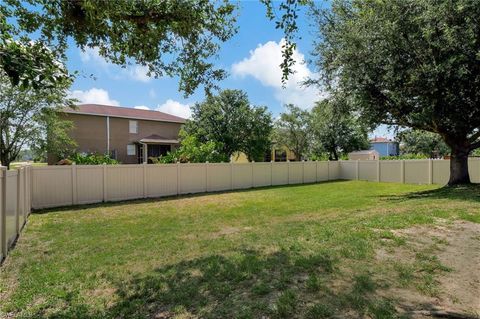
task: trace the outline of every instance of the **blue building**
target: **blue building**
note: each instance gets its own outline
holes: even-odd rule
[[[399,143],[395,141],[382,137],[375,137],[374,139],[370,140],[370,149],[375,150],[381,155],[379,156],[398,156],[399,154]]]

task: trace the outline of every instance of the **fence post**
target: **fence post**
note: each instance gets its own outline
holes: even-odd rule
[[[429,181],[428,179],[428,184],[433,184],[433,161],[432,159],[428,159],[428,175]]]
[[[319,182],[318,181],[318,160],[316,160],[315,163],[315,183]]]
[[[291,160],[287,159],[287,185],[291,184],[290,183],[290,161]]]
[[[180,193],[180,162],[177,161],[176,164],[176,169],[177,185],[177,189],[176,191],[178,196]]]
[[[71,166],[72,178],[72,204],[75,205],[76,205],[78,200],[77,185],[77,169],[75,161]]]
[[[205,191],[207,192],[209,191],[208,182],[209,166],[209,161],[206,161],[205,164]]]
[[[24,202],[23,205],[24,223],[26,223],[28,215],[28,205],[27,203],[28,199],[27,194],[28,196],[27,189],[27,176],[28,166],[24,166],[23,183]]]
[[[401,183],[405,183],[405,160],[401,160],[401,167],[400,171],[401,177]]]
[[[143,198],[147,198],[147,167],[145,162],[142,163],[143,175]]]
[[[305,162],[306,161],[302,160],[302,184],[306,183],[305,182]]]
[[[377,182],[380,182],[381,166],[380,168],[380,160],[377,160]]]
[[[331,180],[330,179],[330,160],[327,160],[327,181]]]
[[[107,168],[105,162],[102,166],[103,180],[103,202],[106,202],[107,200]]]
[[[6,230],[6,190],[7,182],[6,184],[7,178],[7,167],[1,166],[0,165],[1,181],[0,206],[0,239],[1,249],[0,247],[1,253],[1,261],[6,257],[8,249],[7,245]]]
[[[231,185],[231,190],[235,189],[234,188],[234,180],[233,176],[234,178],[233,169],[233,163],[234,162],[230,161],[230,169]]]
[[[356,160],[356,180],[359,180],[359,160]]]
[[[270,174],[271,172],[270,177],[271,177],[270,180],[270,186],[273,186],[273,162],[271,159],[270,164]]]
[[[254,188],[254,165],[255,161],[252,160],[251,163],[251,188]]]
[[[17,199],[16,206],[16,216],[15,214],[16,220],[16,229],[17,237],[20,233],[20,231],[21,227],[19,217],[20,219],[20,215],[21,191],[21,172],[22,168],[20,166],[17,170],[17,196],[16,201]]]

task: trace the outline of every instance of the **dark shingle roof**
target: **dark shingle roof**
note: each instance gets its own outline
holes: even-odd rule
[[[137,109],[125,107],[112,106],[108,105],[92,104],[80,104],[75,109],[69,108],[63,110],[67,113],[82,114],[102,116],[117,117],[135,119],[158,121],[180,123],[185,123],[185,119],[180,117],[158,111]]]

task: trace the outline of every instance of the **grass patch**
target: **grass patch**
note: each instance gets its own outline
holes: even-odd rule
[[[449,272],[435,257],[435,250],[416,251],[408,245],[403,237],[395,234],[395,230],[418,225],[434,225],[441,219],[479,221],[478,189],[467,189],[468,195],[451,192],[429,185],[405,185],[348,181],[284,187],[276,187],[244,191],[75,207],[61,210],[46,210],[32,215],[17,245],[0,271],[0,317],[9,315],[21,318],[181,318],[326,318],[346,312],[378,318],[395,318],[395,301],[378,296],[377,292],[387,286],[413,289],[427,295],[436,294],[437,277]],[[413,257],[410,263],[376,258],[376,250],[381,248],[409,250]]]

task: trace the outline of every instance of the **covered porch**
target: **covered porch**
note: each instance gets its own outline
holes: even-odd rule
[[[165,155],[169,152],[177,148],[179,144],[179,140],[166,138],[155,134],[145,137],[138,141],[137,145],[138,163],[153,163],[149,158],[155,157],[159,157]]]

